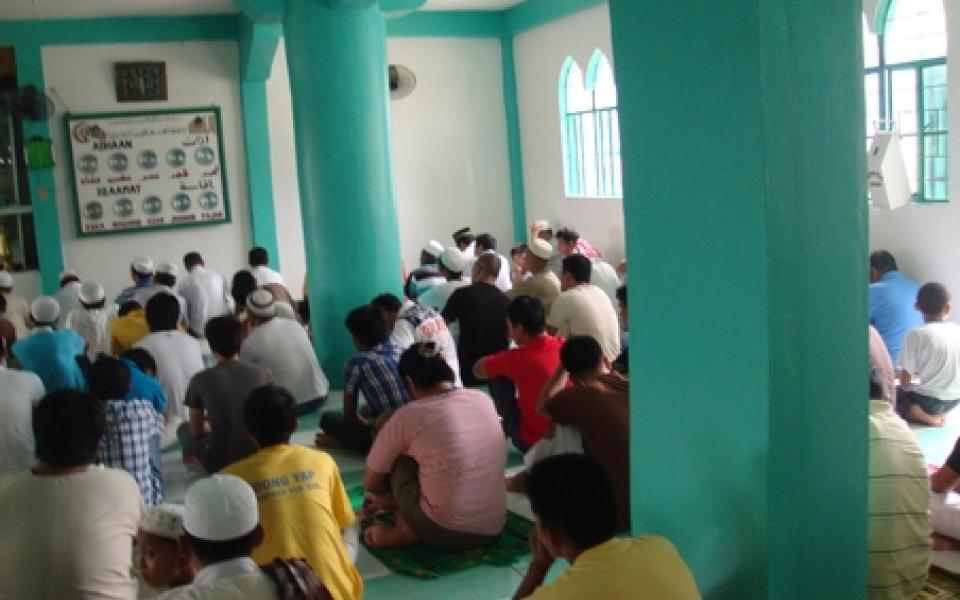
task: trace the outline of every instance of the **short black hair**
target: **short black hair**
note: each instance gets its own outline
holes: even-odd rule
[[[269,261],[268,251],[264,248],[258,246],[251,249],[248,253],[248,264],[252,267],[267,265]]]
[[[371,302],[372,305],[381,309],[389,313],[399,312],[402,307],[402,302],[396,295],[389,293],[382,293],[374,298]]]
[[[568,243],[576,242],[579,240],[580,236],[578,232],[572,229],[568,228],[563,228],[556,232],[556,237]]]
[[[136,365],[139,370],[145,373],[149,372],[155,374],[157,373],[157,365],[155,359],[149,351],[143,348],[131,348],[124,352],[120,358],[128,360]]]
[[[571,254],[563,259],[562,264],[562,272],[567,273],[578,283],[589,283],[592,270],[592,264],[588,258],[580,254]]]
[[[37,459],[44,464],[54,468],[71,468],[90,464],[95,456],[105,430],[106,422],[104,403],[92,393],[73,389],[61,389],[46,395],[32,411],[32,426],[36,443],[35,450]]]
[[[118,313],[119,317],[125,316],[129,313],[135,310],[141,309],[143,308],[141,304],[135,300],[129,300],[124,302],[119,306]]]
[[[59,283],[60,287],[63,287],[72,282],[81,282],[78,276],[74,274],[67,274],[60,278]]]
[[[489,233],[482,233],[477,235],[475,241],[476,245],[480,247],[484,250],[496,250],[497,246],[497,242],[495,237]]]
[[[512,258],[513,257],[522,254],[528,251],[528,246],[525,244],[521,244],[512,248],[510,252]]]
[[[244,340],[244,326],[237,318],[231,315],[223,315],[209,320],[204,329],[204,334],[212,351],[226,358],[232,358],[238,354]]]
[[[154,277],[154,281],[158,284],[166,286],[172,288],[176,285],[176,276],[168,273],[157,273]]]
[[[131,266],[130,270],[132,275],[138,282],[143,281],[152,280],[154,276],[154,272],[148,273],[141,273],[137,271]]]
[[[627,285],[620,285],[616,290],[616,296],[617,300],[627,306]]]
[[[370,305],[363,305],[352,310],[345,319],[345,325],[349,332],[365,347],[370,348],[386,342],[390,335],[385,314],[381,308]]]
[[[151,332],[175,330],[180,318],[180,305],[178,299],[171,294],[164,292],[160,292],[151,297],[148,301],[146,307],[146,320]]]
[[[950,302],[950,294],[946,286],[938,282],[928,282],[921,286],[917,292],[916,303],[918,309],[925,315],[938,315],[942,313]]]
[[[189,270],[190,269],[197,265],[202,265],[204,262],[201,254],[195,251],[192,251],[185,254],[183,258],[183,262],[185,269]]]
[[[249,533],[234,539],[222,541],[214,541],[206,540],[196,537],[185,531],[184,536],[192,552],[200,562],[205,565],[215,564],[229,560],[240,558],[249,557],[255,547],[259,525]]]
[[[470,231],[470,227],[466,227],[459,229],[452,234],[452,237],[455,243],[458,244],[462,243],[468,245],[475,241],[475,237]]]
[[[479,265],[486,273],[496,278],[503,267],[499,256],[493,253],[485,253],[477,257],[475,264]]]
[[[542,526],[553,528],[561,532],[581,550],[592,548],[612,538],[616,532],[616,503],[612,484],[603,469],[594,459],[582,454],[559,454],[539,461],[530,468],[527,483],[527,493],[534,514]]]
[[[288,442],[297,425],[296,400],[290,392],[281,386],[271,384],[258,387],[251,392],[244,403],[244,423],[247,429],[256,440],[259,447],[264,447]]]
[[[889,271],[898,269],[895,259],[891,253],[885,250],[878,250],[871,253],[869,258],[870,266],[873,269],[881,273],[884,273]]]
[[[602,353],[600,345],[593,337],[586,335],[576,335],[568,338],[561,348],[560,355],[561,366],[572,376],[576,377],[594,372],[602,365]]]
[[[95,395],[103,401],[122,399],[126,396],[130,389],[131,377],[130,368],[120,360],[101,353],[90,366],[87,374],[89,391]]]
[[[523,326],[528,335],[535,336],[540,334],[545,330],[546,324],[546,312],[544,304],[539,298],[525,295],[521,295],[513,299],[507,306],[507,317],[511,324]]]
[[[419,389],[424,390],[429,389],[442,382],[455,382],[455,376],[452,369],[445,360],[438,345],[434,342],[419,342],[412,345],[401,355],[398,367],[400,377],[409,377]]]
[[[247,270],[240,270],[233,275],[231,289],[231,294],[235,302],[237,307],[244,307],[245,305],[247,296],[258,288],[258,284],[254,275]]]

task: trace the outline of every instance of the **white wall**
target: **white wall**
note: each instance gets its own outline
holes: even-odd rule
[[[203,255],[208,266],[229,278],[238,269],[244,267],[250,243],[250,224],[238,78],[237,47],[235,42],[192,42],[186,43],[57,46],[43,47],[43,57],[45,84],[54,97],[59,115],[68,110],[73,113],[141,110],[218,105],[221,109],[225,162],[232,217],[230,224],[159,231],[81,238],[77,236],[73,192],[68,179],[69,158],[61,120],[52,129],[57,165],[55,172],[61,236],[66,267],[76,269],[82,278],[100,281],[111,298],[123,287],[130,284],[129,263],[132,257],[145,255],[157,262],[168,261],[181,265],[184,252],[195,250]],[[113,75],[114,61],[161,60],[167,63],[168,98],[167,102],[116,103]]]
[[[494,39],[392,38],[388,41],[388,61],[408,66],[417,75],[417,88],[411,96],[391,103],[395,187],[403,261],[411,269],[418,264],[420,248],[431,238],[451,246],[451,232],[468,225],[476,232],[491,231],[507,251],[513,241],[505,117],[503,104],[499,41]],[[303,247],[288,80],[284,55],[279,51],[268,86],[272,163],[282,271],[288,282],[302,281],[304,270]]]
[[[612,49],[608,5],[604,3],[518,35],[514,42],[523,153],[527,219],[546,218],[557,228],[564,226],[571,227],[597,246],[614,265],[624,256],[624,236],[622,200],[607,198],[565,198],[558,98],[558,86],[560,70],[566,58],[571,55],[585,71],[590,58],[596,48],[601,48],[613,65],[615,58]]]
[[[901,270],[910,277],[920,282],[935,280],[946,284],[955,298],[960,298],[960,213],[960,88],[957,84],[960,80],[960,6],[955,2],[945,1],[948,33],[948,56],[947,60],[949,91],[948,99],[950,175],[950,191],[949,202],[940,204],[910,204],[894,211],[870,208],[870,249],[885,249],[894,254]],[[954,319],[960,317],[960,312],[955,312]]]

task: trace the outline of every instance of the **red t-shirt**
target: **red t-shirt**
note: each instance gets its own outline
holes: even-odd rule
[[[564,340],[545,334],[520,347],[503,351],[487,357],[485,365],[489,378],[504,377],[515,383],[518,393],[517,403],[520,414],[520,439],[527,444],[534,444],[541,439],[549,426],[550,421],[536,413],[537,400],[544,384],[560,365],[560,351]]]

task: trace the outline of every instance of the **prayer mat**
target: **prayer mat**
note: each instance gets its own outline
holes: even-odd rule
[[[932,568],[930,572],[930,576],[923,589],[915,600],[960,600],[960,580],[954,575],[937,568]]]
[[[469,569],[481,565],[505,567],[511,565],[522,557],[530,554],[528,536],[533,527],[533,522],[520,515],[508,511],[504,530],[496,543],[481,549],[466,551],[440,551],[420,544],[398,549],[381,549],[370,547],[364,540],[361,533],[361,542],[369,553],[394,572],[422,579],[434,579]],[[347,491],[354,509],[359,509],[363,502],[364,492],[361,486],[355,486]]]

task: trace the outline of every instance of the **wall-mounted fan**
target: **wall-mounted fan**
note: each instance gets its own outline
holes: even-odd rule
[[[391,100],[400,100],[410,95],[416,87],[417,83],[416,77],[412,71],[407,67],[402,65],[389,65],[388,69],[390,94]]]
[[[14,112],[22,118],[29,121],[39,121],[46,120],[54,114],[55,110],[55,106],[51,98],[41,91],[34,85],[30,85],[16,89],[11,94],[12,104]]]

